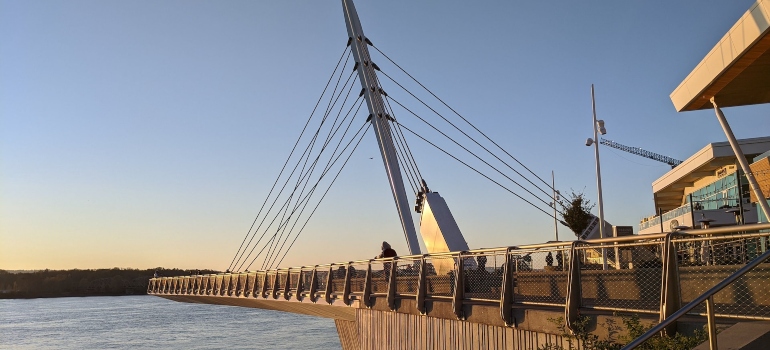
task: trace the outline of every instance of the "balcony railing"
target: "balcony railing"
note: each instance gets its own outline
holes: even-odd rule
[[[425,313],[425,300],[451,302],[457,318],[464,319],[463,303],[482,304],[501,307],[500,315],[507,324],[513,324],[512,308],[517,305],[536,305],[565,308],[568,327],[576,320],[579,308],[634,313],[658,314],[663,319],[717,284],[767,250],[770,239],[770,223],[709,229],[569,242],[558,242],[523,246],[365,260],[319,265],[225,274],[152,278],[147,293],[157,295],[190,295],[317,303],[344,306],[359,303],[359,307],[372,307],[374,298],[385,298],[391,310],[395,310],[396,299],[415,299],[418,311]],[[716,317],[770,321],[770,264],[764,262],[713,296]],[[613,269],[603,270],[595,255],[603,250],[611,253]],[[691,315],[706,315],[704,308],[692,308]]]

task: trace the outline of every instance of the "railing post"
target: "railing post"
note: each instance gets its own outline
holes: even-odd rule
[[[426,315],[425,305],[425,301],[427,292],[427,280],[426,255],[424,254],[421,259],[420,266],[418,278],[418,285],[416,299],[416,306],[421,315]]]
[[[327,276],[327,282],[325,288],[325,294],[324,298],[327,304],[331,304],[332,302],[331,297],[333,277],[333,265],[330,265],[329,270]]]
[[[274,278],[272,287],[271,292],[273,300],[278,298],[279,278],[279,272],[276,268],[274,275]]]
[[[316,296],[317,288],[317,266],[318,265],[314,266],[311,274],[311,278],[309,294],[311,302],[316,303],[317,300]]]
[[[262,280],[260,295],[260,297],[265,298],[267,298],[267,287],[268,275],[266,269],[263,273]]]
[[[245,287],[250,285],[249,284],[249,278],[250,273],[246,273],[246,285],[244,288],[244,296],[248,298],[249,297],[254,297],[254,293],[257,281],[257,274],[258,273],[254,272],[254,279],[251,284],[249,289]]]
[[[351,270],[351,262],[349,262],[346,267],[346,271],[343,288],[343,301],[345,305],[350,305],[351,303],[350,297],[351,289],[351,277],[352,279]]]
[[[387,300],[388,306],[391,311],[396,311],[395,298],[397,286],[396,282],[397,262],[399,258],[395,257],[390,260],[392,261],[389,268],[389,272],[388,289]]]
[[[465,318],[463,307],[464,289],[464,270],[463,251],[458,254],[457,258],[455,274],[454,289],[452,304],[453,311],[456,316],[459,320],[464,320]]]
[[[500,291],[500,315],[506,326],[516,326],[516,320],[512,311],[512,305],[514,293],[513,294],[514,286],[514,278],[511,255],[511,251],[516,247],[508,247],[506,250],[502,276],[502,283]]]
[[[565,319],[567,328],[574,334],[576,330],[574,326],[579,318],[579,310],[581,299],[580,260],[578,250],[577,248],[581,241],[573,241],[570,247],[570,252],[568,268],[567,283],[567,295],[565,307]]]
[[[666,319],[681,308],[681,303],[678,270],[677,251],[672,238],[676,233],[669,233],[664,239],[662,259],[661,309],[660,310],[659,323]],[[677,327],[676,322],[672,322],[665,330],[667,335],[672,336],[676,333]]]
[[[283,288],[283,296],[284,300],[289,301],[290,297],[288,293],[290,291],[291,277],[291,269],[287,270],[287,274]]]
[[[368,263],[367,268],[364,284],[362,299],[364,306],[370,309],[372,305],[371,300],[371,281],[372,277],[371,264],[372,260],[370,259]]]
[[[297,278],[297,287],[295,291],[295,300],[300,301],[302,300],[301,295],[303,291],[303,281],[304,277],[303,270],[301,267]]]
[[[718,350],[717,337],[717,332],[715,319],[714,315],[715,307],[713,299],[713,294],[706,299],[706,303],[707,321],[709,342],[711,350]]]

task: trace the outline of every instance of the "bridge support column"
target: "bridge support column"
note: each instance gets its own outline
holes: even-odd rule
[[[303,271],[301,268],[298,275],[297,287],[294,291],[294,298],[297,302],[302,300],[301,294],[304,292],[303,287],[303,282],[304,276]]]
[[[371,259],[367,265],[367,269],[364,284],[364,288],[362,298],[363,305],[367,308],[371,308],[372,304],[371,299],[371,281],[372,277],[371,264]]]
[[[574,333],[576,330],[574,326],[579,317],[579,310],[581,299],[580,263],[579,253],[577,247],[582,242],[578,241],[574,241],[570,247],[568,270],[567,291],[567,295],[565,309],[565,320],[567,328]]]
[[[395,298],[396,290],[397,286],[396,282],[397,264],[398,260],[397,258],[393,258],[390,264],[389,269],[388,287],[387,302],[388,306],[391,311],[396,311]]]
[[[343,349],[386,349],[390,350],[453,349],[461,350],[482,349],[504,349],[523,350],[544,348],[584,349],[582,345],[557,334],[550,334],[539,331],[508,327],[500,325],[493,325],[419,315],[368,309],[356,309],[356,321],[335,320],[341,343]]]
[[[346,267],[346,272],[344,281],[343,292],[343,301],[345,305],[350,305],[351,303],[350,295],[351,291],[351,263],[349,262]]]
[[[660,309],[660,323],[681,308],[681,300],[678,263],[677,258],[677,251],[672,239],[675,233],[670,233],[665,237],[662,249],[662,276]],[[666,335],[673,336],[676,332],[677,326],[675,321],[670,326],[665,329]]]
[[[463,257],[465,252],[460,252],[457,258],[454,282],[454,294],[452,300],[452,308],[454,313],[458,320],[464,320],[465,316],[463,308],[464,288],[464,270]]]
[[[344,350],[357,350],[361,349],[361,342],[358,330],[358,325],[357,321],[349,321],[345,320],[335,319],[335,323],[342,348]]]
[[[427,285],[426,274],[427,270],[426,265],[426,255],[423,255],[420,262],[420,268],[418,278],[418,284],[416,300],[416,308],[422,316],[426,314],[425,304],[425,300],[427,293]]]
[[[263,298],[267,298],[266,292],[267,290],[267,281],[268,281],[266,272],[263,272],[262,275],[262,281],[260,293],[260,297]]]
[[[324,299],[327,304],[331,304],[332,303],[331,294],[332,290],[333,274],[334,272],[332,266],[330,266],[328,271],[326,285],[324,297]]]
[[[505,260],[503,268],[502,284],[500,294],[500,316],[507,326],[516,326],[515,316],[513,314],[512,305],[514,293],[513,292],[514,287],[513,284],[514,276],[511,255],[511,250],[516,248],[514,247],[509,247],[506,251]]]
[[[288,301],[290,298],[289,291],[291,290],[290,286],[291,284],[291,270],[287,270],[286,273],[287,274],[283,288],[283,299]]]
[[[311,276],[309,295],[311,302],[316,303],[317,301],[316,293],[317,291],[317,266],[315,266],[312,271]]]

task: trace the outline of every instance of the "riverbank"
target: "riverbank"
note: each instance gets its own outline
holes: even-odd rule
[[[0,270],[0,299],[18,299],[41,298],[71,297],[136,295],[146,294],[148,281],[156,272],[161,276],[174,276],[191,275],[191,270],[157,268],[144,270],[132,269],[113,268],[111,269],[94,269],[82,270],[78,269],[66,270],[49,270],[12,272]],[[194,270],[204,274],[218,272],[211,270]]]

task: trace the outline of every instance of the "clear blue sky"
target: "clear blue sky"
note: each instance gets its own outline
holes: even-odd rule
[[[279,170],[348,39],[339,1],[0,1],[0,269],[131,267],[226,268]],[[365,32],[376,45],[545,179],[554,169],[558,189],[584,191],[589,198],[597,197],[593,151],[583,144],[591,134],[590,84],[596,84],[598,116],[606,121],[608,139],[683,159],[708,143],[726,140],[711,110],[676,114],[668,96],[754,1],[693,1],[518,1],[514,2],[408,1],[359,1],[357,6]],[[364,259],[377,254],[381,240],[390,241],[399,253],[407,251],[373,136],[369,134],[285,262],[284,266]],[[410,146],[431,189],[444,195],[472,248],[503,246],[552,240],[553,220],[412,137]],[[668,170],[667,165],[603,147],[602,158],[606,218],[613,224],[637,226],[639,219],[654,212],[650,183]],[[767,136],[769,105],[724,109],[738,138]],[[404,114],[396,117],[407,125],[418,123]],[[561,237],[573,237],[561,226]]]

